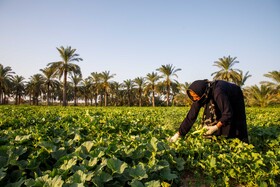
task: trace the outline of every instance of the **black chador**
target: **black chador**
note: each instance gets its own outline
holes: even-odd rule
[[[244,99],[242,91],[239,86],[228,82],[219,80],[211,82],[207,80],[197,80],[190,85],[189,89],[195,92],[200,98],[200,100],[193,102],[189,111],[186,117],[181,124],[179,128],[179,132],[181,136],[185,136],[189,131],[196,120],[201,107],[204,108],[202,119],[202,126],[209,126],[216,125],[220,121],[223,125],[212,135],[220,136],[222,135],[228,138],[239,138],[240,140],[248,143],[248,136],[247,129],[245,108]],[[192,100],[192,98],[188,91],[189,96]]]

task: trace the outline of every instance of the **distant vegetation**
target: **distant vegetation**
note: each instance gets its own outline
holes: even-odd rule
[[[110,71],[96,72],[92,72],[89,77],[83,78],[80,66],[74,63],[84,60],[76,53],[76,49],[61,46],[57,49],[61,58],[58,62],[51,62],[37,74],[33,75],[27,80],[22,76],[16,75],[10,66],[5,66],[0,63],[0,104],[6,104],[13,103],[17,105],[25,103],[32,105],[54,105],[57,103],[66,107],[70,101],[73,105],[116,106],[182,106],[189,105],[190,101],[187,96],[186,91],[191,82],[187,82],[181,83],[176,80],[178,77],[176,73],[182,70],[171,64],[163,65],[154,71],[143,76],[125,80],[121,83],[113,80],[116,74],[111,73]],[[264,81],[260,82],[260,86],[256,85],[248,87],[243,87],[247,79],[251,77],[248,71],[244,74],[242,70],[232,68],[236,63],[240,63],[235,59],[238,57],[224,56],[213,63],[219,70],[211,74],[214,80],[225,80],[241,86],[244,92],[246,103],[249,106],[268,106],[280,103],[280,71],[275,70],[263,75],[272,81]]]

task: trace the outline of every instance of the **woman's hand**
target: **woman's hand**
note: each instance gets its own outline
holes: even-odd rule
[[[180,134],[178,131],[175,135],[168,139],[169,142],[176,142],[180,136]]]
[[[209,126],[203,127],[207,130],[204,135],[211,135],[219,129],[217,125],[213,125],[215,126]]]
[[[203,127],[207,130],[205,133],[205,135],[211,135],[215,132],[223,125],[222,122],[219,121],[216,125],[211,126],[207,126]]]

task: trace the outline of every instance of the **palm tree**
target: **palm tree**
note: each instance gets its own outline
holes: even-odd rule
[[[155,107],[155,95],[156,85],[159,80],[160,80],[161,76],[160,76],[155,72],[151,72],[153,73],[148,73],[146,76],[147,82],[147,86],[146,88],[149,93],[149,90],[153,91],[152,92],[152,106]]]
[[[213,79],[215,80],[219,80],[218,79],[227,81],[231,82],[236,83],[241,81],[241,74],[240,76],[241,71],[237,69],[234,69],[232,68],[234,64],[239,63],[236,59],[237,57],[232,58],[232,57],[229,56],[227,57],[224,56],[223,58],[219,58],[219,60],[214,62],[214,66],[215,66],[221,69],[221,70],[215,72],[210,75],[212,76],[214,75]]]
[[[171,85],[172,95],[171,93],[172,99],[171,97],[172,104],[173,106],[175,96],[180,93],[180,83],[177,81],[175,81],[171,83]]]
[[[77,62],[81,61],[84,59],[77,57],[80,55],[75,53],[76,51],[76,49],[72,49],[71,46],[64,48],[62,45],[59,49],[58,47],[57,49],[60,54],[60,56],[62,59],[61,61],[53,62],[52,62],[47,65],[55,69],[60,79],[61,79],[62,76],[64,76],[63,81],[63,106],[67,106],[67,99],[66,95],[67,91],[67,80],[68,74],[69,72],[73,72],[81,75],[81,71],[79,66],[75,64],[71,63],[72,62],[76,61]]]
[[[161,81],[157,83],[155,90],[156,90],[155,93],[156,91],[159,95],[159,100],[157,100],[161,102],[159,103],[162,107],[164,104],[166,99],[163,97],[167,94],[167,90],[166,86],[165,81]],[[162,102],[163,100],[163,104]]]
[[[43,77],[45,86],[46,84],[47,92],[47,103],[48,107],[50,105],[51,91],[50,89],[52,88],[53,89],[59,87],[59,81],[55,80],[55,71],[57,71],[53,68],[51,67],[47,67],[43,69],[40,69],[40,70],[43,74],[42,73]]]
[[[126,92],[128,100],[128,106],[131,106],[131,96],[132,90],[134,87],[135,86],[133,81],[130,79],[126,79],[128,80],[124,80],[124,84],[123,85],[125,89],[126,87]]]
[[[74,92],[74,106],[77,106],[77,93],[78,89],[77,88],[79,83],[83,80],[81,76],[82,75],[78,75],[74,73],[71,73],[70,80],[71,78],[71,83],[73,84]]]
[[[146,84],[145,79],[144,77],[138,77],[134,79],[134,82],[138,87],[139,101],[139,105],[141,108],[142,104],[142,96],[143,88],[144,88]]]
[[[100,73],[96,72],[92,72],[91,75],[90,79],[92,83],[92,85],[91,89],[93,93],[95,102],[95,106],[97,106],[98,102],[97,100],[98,98],[99,93],[101,89],[101,82]]]
[[[120,89],[122,86],[122,84],[118,82],[114,81],[111,85],[112,96],[113,98],[113,102],[115,106],[118,106],[121,100],[121,93]]]
[[[82,79],[81,87],[81,91],[85,101],[85,104],[87,107],[88,103],[88,99],[91,99],[92,101],[91,94],[92,96],[90,88],[92,87],[92,85],[90,77],[87,78],[83,80]]]
[[[4,104],[4,97],[8,90],[10,84],[13,77],[12,74],[14,74],[14,71],[13,73],[11,67],[7,66],[8,67],[4,67],[1,63],[0,65],[0,104]]]
[[[265,84],[273,88],[274,89],[275,89],[279,90],[280,88],[280,71],[274,71],[270,72],[266,74],[264,74],[264,76],[271,79],[273,81],[262,81],[261,84]]]
[[[172,81],[171,77],[174,76],[177,78],[178,78],[177,74],[175,73],[181,70],[180,68],[176,69],[175,68],[172,64],[166,64],[168,65],[163,65],[159,68],[156,70],[159,71],[161,74],[162,72],[162,75],[165,79],[164,83],[166,87],[167,91],[167,106],[169,106],[170,89]]]
[[[191,84],[191,83],[186,82],[182,84],[180,84],[180,89],[187,97],[187,91],[189,87]]]
[[[24,77],[22,76],[15,75],[12,80],[13,89],[15,96],[15,105],[20,104],[21,99],[22,95],[24,95],[25,88],[24,81]]]
[[[179,87],[180,93],[176,96],[175,101],[180,103],[180,102],[185,104],[189,104],[189,106],[192,102],[190,98],[188,97],[187,90],[188,90],[190,85],[192,84],[190,83],[186,82],[182,84],[179,84]]]
[[[56,88],[51,91],[52,95],[51,98],[52,96],[52,101],[55,100],[55,101],[59,101],[60,103],[60,105],[63,101],[63,82],[61,80],[57,80],[57,84],[58,83],[55,87]],[[68,83],[67,84],[68,86]]]
[[[273,90],[268,86],[263,84],[259,87],[256,85],[252,86],[248,88],[244,89],[244,94],[247,101],[249,105],[255,105],[263,107],[267,106],[272,103],[276,101],[276,99],[273,95]]]
[[[264,74],[264,76],[271,79],[273,81],[262,81],[261,84],[264,84],[272,88],[273,90],[273,94],[278,101],[279,104],[280,102],[280,71],[273,71],[271,72],[270,72],[266,74]]]
[[[105,107],[107,106],[108,102],[108,96],[110,89],[110,84],[109,80],[113,78],[114,78],[115,74],[110,75],[110,71],[103,71],[100,75],[101,83],[103,90],[104,88],[105,94]]]
[[[43,91],[43,87],[44,79],[42,75],[40,74],[36,74],[30,77],[30,81],[27,84],[27,90],[29,91],[30,99],[32,98],[33,100],[33,104],[38,105],[39,99],[39,97]]]
[[[243,73],[243,71],[240,70],[240,75],[241,79],[239,82],[237,79],[237,85],[239,85],[241,87],[245,85],[245,83],[249,77],[253,76],[251,75],[249,75],[249,71],[246,72],[244,76]]]

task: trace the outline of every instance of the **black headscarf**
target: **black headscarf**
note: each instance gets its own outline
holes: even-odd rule
[[[200,98],[200,100],[198,102],[202,104],[205,103],[208,97],[208,96],[210,89],[210,82],[206,79],[202,80],[197,80],[192,83],[189,87],[187,91],[187,93],[189,97],[192,101],[194,101],[192,96],[190,94],[190,90],[191,90],[197,94]]]

